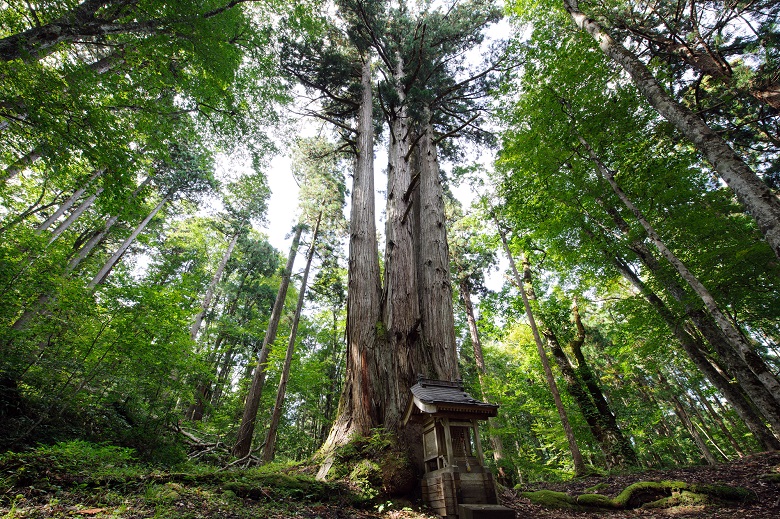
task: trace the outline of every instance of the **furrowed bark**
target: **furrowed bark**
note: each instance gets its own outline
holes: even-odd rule
[[[380,392],[390,387],[382,387],[382,380],[387,378],[387,373],[381,373],[379,367],[384,355],[384,350],[379,328],[381,321],[381,286],[375,218],[374,171],[373,162],[374,143],[372,114],[373,102],[370,59],[365,56],[362,71],[362,94],[358,119],[358,147],[354,170],[351,205],[346,333],[347,343],[345,378],[335,421],[321,450],[325,459],[318,474],[318,478],[325,478],[333,462],[332,453],[335,448],[346,443],[353,434],[366,436],[371,429],[381,423],[382,416]]]
[[[410,156],[410,138],[409,119],[401,83],[403,67],[400,57],[395,73],[396,89],[399,99],[392,115],[388,159],[385,262],[383,296],[383,318],[388,350],[394,352],[396,373],[385,405],[383,426],[394,433],[398,431],[410,387],[415,383],[420,372],[428,376],[435,376],[430,358],[421,341],[421,319],[419,302],[416,258],[413,236],[412,202],[406,195],[412,183]]]
[[[449,252],[443,194],[436,148],[434,141],[433,129],[429,122],[425,127],[418,143],[419,185],[419,205],[413,209],[419,211],[419,246],[417,253],[420,274],[418,284],[422,325],[423,343],[429,357],[426,367],[442,380],[454,380],[459,378],[455,337]]]

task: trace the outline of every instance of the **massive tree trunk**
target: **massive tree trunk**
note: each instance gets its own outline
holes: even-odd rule
[[[274,406],[263,448],[262,461],[266,463],[270,462],[274,457],[277,432],[285,397],[287,384],[289,379],[290,369],[297,335],[297,331],[306,291],[311,264],[314,256],[322,214],[321,210],[316,221],[307,255],[306,265],[303,272],[297,305],[290,332],[283,369],[281,374]]]
[[[210,306],[216,286],[219,281],[239,239],[240,234],[237,230],[232,237],[227,248],[222,257],[208,287],[201,306],[201,309],[195,317],[191,326],[190,335],[191,339],[195,342],[205,314],[208,310]]]
[[[381,386],[381,381],[389,376],[385,369],[380,370],[380,363],[384,358],[383,339],[380,335],[381,319],[381,286],[375,218],[374,172],[373,163],[374,142],[372,113],[373,103],[370,59],[365,56],[362,71],[362,94],[358,119],[358,142],[352,188],[350,228],[346,334],[347,346],[345,378],[336,418],[322,449],[327,458],[317,477],[324,477],[330,469],[333,449],[347,442],[352,434],[367,435],[371,429],[382,423],[381,392],[390,388]]]
[[[776,255],[780,258],[780,200],[768,187],[732,149],[729,145],[698,116],[675,101],[664,89],[641,61],[637,57],[616,41],[594,20],[588,17],[579,10],[578,0],[563,0],[564,7],[568,11],[577,27],[586,31],[595,39],[604,53],[626,70],[639,90],[659,113],[673,124],[702,154],[712,165],[753,217]]]
[[[417,366],[417,372],[427,369],[440,380],[455,380],[459,378],[455,338],[449,251],[443,193],[432,125],[428,123],[423,131],[418,142],[419,205],[414,208],[419,214],[419,245],[416,252],[419,272],[418,286],[422,326],[423,341],[422,348],[429,357]]]
[[[245,401],[243,415],[236,442],[233,448],[233,454],[241,459],[250,453],[253,434],[265,377],[266,362],[272,345],[276,338],[278,327],[281,317],[292,271],[300,240],[303,227],[298,224],[292,243],[285,268],[269,321],[268,327],[265,334],[262,347],[253,373],[251,385]]]
[[[398,103],[391,114],[388,161],[386,224],[386,241],[383,298],[383,319],[388,350],[395,355],[395,374],[392,378],[383,413],[383,426],[393,432],[398,432],[410,387],[416,382],[419,371],[428,376],[434,375],[427,349],[422,346],[420,304],[418,290],[417,269],[413,235],[412,199],[408,194],[412,184],[410,157],[411,133],[403,89],[400,82],[403,76],[403,66],[400,57],[395,74]]]
[[[525,310],[534,338],[549,388],[552,394],[571,452],[576,476],[584,475],[586,471],[586,466],[572,429],[558,389],[541,337],[532,312],[524,280],[519,274],[504,231],[498,226],[504,248],[508,258],[515,282],[521,294]],[[524,269],[530,270],[527,260],[523,258]]]

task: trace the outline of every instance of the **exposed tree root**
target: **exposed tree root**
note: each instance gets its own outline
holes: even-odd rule
[[[755,497],[752,491],[742,488],[725,485],[691,484],[681,481],[647,481],[631,484],[615,497],[611,497],[599,494],[582,494],[575,497],[565,493],[546,490],[522,493],[523,497],[530,499],[532,503],[548,507],[584,510],[593,509],[603,509],[622,510],[640,508],[663,508],[688,504],[701,504],[721,502],[735,502],[742,503],[750,501]]]

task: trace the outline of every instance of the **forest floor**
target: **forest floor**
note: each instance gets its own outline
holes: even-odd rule
[[[661,470],[654,470],[616,475],[579,478],[565,483],[542,483],[529,485],[522,490],[534,491],[543,489],[564,492],[572,496],[593,492],[593,487],[599,487],[598,493],[613,497],[632,484],[643,481],[682,481],[693,484],[726,485],[745,488],[754,494],[753,498],[743,502],[684,505],[662,509],[644,509],[603,511],[586,511],[567,509],[552,509],[533,504],[516,490],[506,490],[502,496],[503,504],[516,510],[520,518],[549,519],[571,518],[575,519],[596,518],[704,518],[775,519],[780,518],[780,482],[772,482],[763,476],[780,473],[780,453],[763,453],[746,457],[732,462],[710,466],[700,466]]]
[[[316,482],[301,468],[250,469],[222,471],[216,468],[176,472],[149,470],[140,471],[133,466],[84,469],[78,466],[60,464],[59,458],[10,457],[0,461],[0,517],[5,519],[28,518],[163,518],[222,519],[246,518],[361,519],[435,519],[416,503],[400,500],[366,499],[361,489],[349,484]],[[693,484],[722,484],[747,488],[755,497],[741,502],[689,505],[654,510],[586,511],[570,509],[552,509],[533,504],[516,490],[504,490],[502,503],[516,510],[519,518],[555,519],[564,518],[744,518],[780,518],[780,483],[769,481],[761,476],[780,473],[780,453],[766,453],[747,457],[731,463],[712,466],[647,471],[618,475],[582,478],[562,483],[532,484],[523,489],[531,491],[545,489],[563,492],[573,496],[593,492],[593,486],[604,496],[615,496],[630,484],[640,481],[680,480]]]

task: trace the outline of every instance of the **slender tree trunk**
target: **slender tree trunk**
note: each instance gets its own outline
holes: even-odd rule
[[[326,476],[333,462],[332,451],[347,442],[353,434],[366,436],[372,428],[382,423],[381,392],[390,390],[389,386],[382,387],[382,379],[387,378],[386,367],[393,370],[393,366],[381,366],[387,361],[383,341],[379,328],[381,320],[381,286],[375,218],[374,174],[373,159],[374,144],[372,111],[373,99],[371,76],[371,60],[364,56],[361,83],[362,92],[358,120],[358,151],[355,164],[352,191],[350,225],[346,336],[347,342],[346,367],[343,386],[335,421],[321,451],[326,456],[318,474],[319,479]]]
[[[103,283],[110,272],[122,256],[154,217],[163,207],[168,201],[170,195],[165,195],[158,203],[155,207],[139,225],[135,229],[131,234],[104,265],[88,285],[88,288],[93,289],[98,285]]]
[[[672,403],[675,414],[689,433],[697,447],[707,463],[711,465],[717,464],[717,461],[694,425],[682,404],[676,395],[675,390],[668,386],[664,376],[659,372],[657,375],[659,380],[666,388],[667,397]]]
[[[13,178],[42,157],[42,153],[37,149],[30,152],[26,155],[18,160],[13,164],[5,169],[5,170],[0,178],[0,182],[4,183]]]
[[[730,344],[734,346],[740,356],[744,359],[761,382],[767,389],[775,400],[780,401],[780,382],[755,352],[744,336],[722,312],[714,298],[706,288],[675,254],[669,249],[649,222],[618,185],[614,178],[614,173],[604,165],[584,138],[579,135],[579,140],[587,150],[599,173],[607,180],[614,192],[628,209],[634,214],[652,242],[663,256],[701,299],[706,309]]]
[[[777,401],[756,376],[747,363],[728,342],[710,316],[699,308],[690,305],[688,293],[670,274],[666,273],[650,249],[641,240],[634,240],[629,247],[653,276],[662,283],[673,298],[684,306],[687,316],[737,379],[741,387],[770,423],[776,432],[773,437],[739,390],[727,381],[732,377],[720,375],[705,355],[706,349],[695,331],[687,331],[662,300],[646,286],[624,261],[605,251],[617,268],[630,283],[635,286],[658,311],[689,356],[710,381],[722,392],[745,422],[765,450],[775,450],[780,448],[780,443],[776,437],[780,420],[780,408]],[[630,227],[615,209],[603,202],[599,202],[610,215],[624,235],[630,235]]]
[[[66,200],[64,201],[54,213],[36,228],[36,234],[39,234],[46,230],[58,219],[75,204],[76,201],[80,199],[90,185],[105,172],[105,169],[98,169],[91,175],[89,179]],[[94,198],[90,197],[93,202]],[[100,188],[99,192],[103,190]]]
[[[614,263],[623,276],[639,291],[656,310],[663,319],[688,356],[709,381],[716,387],[731,405],[750,430],[763,450],[780,450],[780,442],[765,425],[763,421],[755,412],[751,404],[738,388],[730,381],[730,377],[722,374],[713,365],[704,353],[706,349],[696,336],[688,332],[662,300],[621,260],[614,258]]]
[[[195,341],[201,326],[205,314],[208,310],[210,306],[216,286],[220,279],[238,241],[240,233],[236,232],[232,237],[225,252],[224,253],[208,287],[201,306],[201,309],[195,317],[191,327],[190,334],[191,340]]]
[[[578,0],[563,0],[564,7],[571,16],[576,26],[590,34],[596,41],[603,52],[622,67],[628,73],[639,90],[659,113],[670,122],[702,153],[755,219],[760,229],[776,255],[780,258],[780,200],[769,188],[731,148],[728,144],[699,117],[675,101],[663,88],[642,62],[633,54],[617,42],[594,20],[588,17],[579,10]]]
[[[85,258],[86,259],[94,248],[96,246],[103,241],[119,218],[119,214],[109,217],[101,231],[96,233],[89,239],[87,243],[83,245],[76,255],[71,260],[66,268],[66,272],[71,272],[77,268]],[[151,176],[147,176],[137,187],[127,200],[126,204],[135,199],[140,192],[151,182]]]
[[[460,286],[460,293],[466,313],[468,326],[473,348],[482,397],[483,401],[490,401],[486,390],[484,378],[486,371],[479,332],[476,322],[473,304],[471,298],[471,288],[467,278],[463,277],[461,281]],[[498,468],[499,476],[503,482],[507,482],[508,477],[501,463],[504,457],[502,439],[495,431],[496,425],[495,418],[489,418],[490,439],[493,450],[493,456]]]
[[[526,290],[524,280],[519,274],[505,234],[496,221],[513,275],[522,297],[526,313],[536,344],[538,353],[544,370],[548,385],[553,397],[569,446],[572,455],[576,476],[585,475],[586,467],[560,396],[538,328],[535,321]],[[523,258],[524,270],[529,269],[527,260]]]
[[[262,462],[269,463],[274,457],[277,432],[285,397],[287,384],[289,379],[290,369],[296,341],[298,326],[304,302],[310,268],[315,252],[322,215],[322,211],[320,211],[317,218],[313,232],[301,283],[297,305],[289,337],[287,350],[273,410],[263,449]]]
[[[739,458],[743,458],[745,455],[742,448],[733,436],[719,415],[715,412],[707,398],[701,392],[698,387],[692,387],[691,389],[696,396],[698,401],[703,405],[706,410],[709,417],[713,421],[723,434]]]
[[[96,192],[91,195],[82,203],[59,225],[51,233],[48,243],[49,246],[78,219],[85,211],[91,207],[97,197],[103,192],[103,188],[101,186]]]
[[[575,304],[572,309],[572,316],[578,332],[578,339],[570,343],[571,350],[577,362],[576,371],[582,381],[596,408],[601,424],[625,465],[637,466],[639,462],[636,453],[628,440],[618,426],[616,417],[597,381],[596,377],[585,358],[582,350],[585,334],[585,330],[580,317],[578,306]]]
[[[284,305],[291,275],[300,240],[303,227],[298,225],[293,239],[285,268],[266,332],[258,359],[254,369],[250,388],[245,401],[243,415],[236,442],[233,448],[233,455],[239,458],[243,458],[249,454],[265,378],[265,372],[267,359],[276,336]]]

